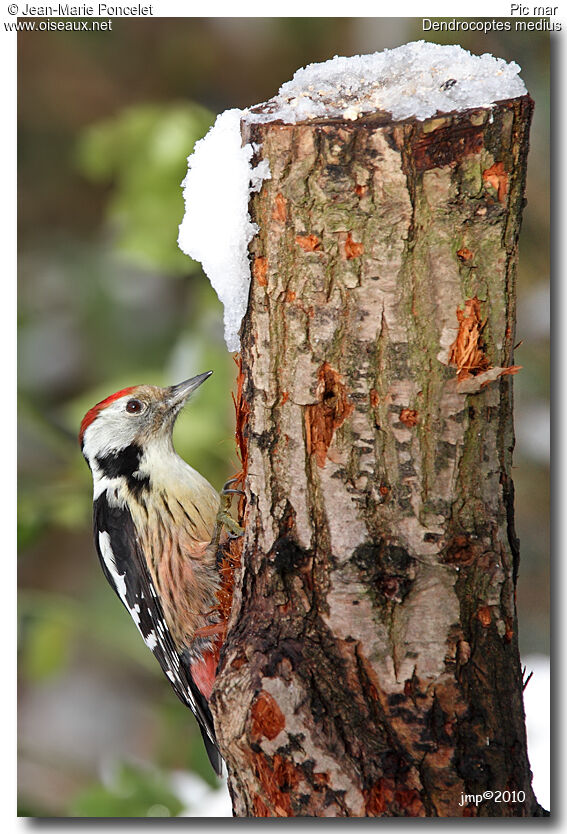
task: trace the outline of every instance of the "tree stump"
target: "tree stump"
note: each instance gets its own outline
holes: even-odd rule
[[[243,141],[258,143],[257,160],[268,159],[272,175],[249,205],[260,232],[250,246],[253,278],[242,334],[243,395],[238,413],[245,449],[246,510],[242,562],[212,704],[236,816],[531,816],[543,813],[533,794],[526,745],[515,597],[519,550],[514,524],[512,479],[515,279],[532,102],[525,96],[428,120],[394,121],[382,112],[350,121],[334,119],[297,123],[242,124]]]

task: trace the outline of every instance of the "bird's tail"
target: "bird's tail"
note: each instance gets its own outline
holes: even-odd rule
[[[215,772],[219,777],[222,776],[222,769],[223,759],[217,746],[210,738],[206,730],[199,721],[199,725],[206,750],[210,762]]]
[[[218,776],[222,776],[222,764],[223,760],[217,745],[215,735],[214,724],[207,697],[200,689],[193,678],[193,670],[195,666],[191,661],[191,656],[187,650],[181,655],[182,665],[187,677],[193,698],[194,707],[192,708],[197,720],[208,756],[211,765]]]

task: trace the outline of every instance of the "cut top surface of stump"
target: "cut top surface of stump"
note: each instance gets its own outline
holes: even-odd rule
[[[355,121],[366,114],[382,114],[385,119],[403,120],[408,118],[427,119],[437,114],[489,106],[495,102],[524,95],[527,90],[518,75],[520,67],[486,53],[482,56],[474,55],[457,45],[445,46],[418,40],[393,49],[362,56],[340,57],[321,63],[315,63],[298,70],[292,79],[284,84],[272,99],[245,111],[245,120],[252,122],[280,121],[293,124],[316,119],[339,119]]]

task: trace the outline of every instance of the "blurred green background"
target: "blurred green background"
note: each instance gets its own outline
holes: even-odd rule
[[[170,384],[211,368],[216,372],[178,422],[175,437],[177,450],[218,487],[238,468],[233,439],[232,397],[235,367],[222,339],[222,309],[200,268],[176,248],[177,227],[183,215],[181,184],[192,147],[223,109],[248,106],[271,97],[299,66],[333,57],[381,50],[424,37],[416,19],[360,18],[114,19],[112,32],[30,32],[18,34],[19,221],[19,814],[26,816],[156,816],[229,813],[228,796],[212,775],[194,720],[176,698],[101,573],[91,540],[91,479],[75,440],[80,420],[87,408],[116,389],[138,383]],[[524,369],[515,379],[517,445],[514,474],[522,558],[518,595],[522,655],[549,650],[548,416],[549,198],[549,35],[541,34],[437,35],[432,39],[517,61],[536,106],[531,136],[527,198],[520,252],[517,361]]]

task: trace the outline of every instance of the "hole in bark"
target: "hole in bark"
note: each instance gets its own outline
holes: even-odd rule
[[[457,535],[446,547],[442,554],[442,561],[446,564],[454,564],[462,566],[470,565],[474,561],[476,554],[475,549],[468,536],[464,535]]]
[[[360,571],[367,587],[375,601],[380,604],[393,601],[401,603],[410,591],[413,581],[411,573],[413,560],[405,550],[398,546],[381,543],[364,543],[355,550],[352,559]]]
[[[423,538],[424,542],[434,542],[439,541],[440,537],[441,539],[441,534],[434,533],[428,532],[429,533],[425,533]]]
[[[289,574],[298,570],[306,561],[309,557],[308,553],[298,546],[293,540],[286,536],[283,536],[275,542],[270,555],[273,555],[274,566],[278,574],[282,576]]]

